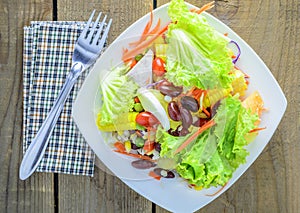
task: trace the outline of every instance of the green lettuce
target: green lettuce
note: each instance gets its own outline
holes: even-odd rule
[[[189,134],[185,136],[180,137],[171,135],[160,126],[159,126],[156,132],[156,141],[160,141],[159,142],[161,145],[160,157],[174,158],[175,157],[174,152],[182,143],[190,137],[192,133]]]
[[[232,79],[229,74],[233,67],[232,60],[229,53],[229,49],[227,48],[228,40],[222,35],[209,25],[205,17],[189,11],[183,0],[172,0],[168,9],[168,14],[172,21],[168,28],[167,38],[168,40],[168,44],[166,66],[167,71],[166,75],[167,79],[177,85],[182,85],[189,88],[189,87],[196,86],[203,89],[210,89],[218,87],[230,88]]]
[[[255,128],[255,123],[258,119],[258,115],[252,113],[247,109],[243,107],[240,101],[237,96],[229,96],[223,100],[220,106],[214,119],[217,124],[215,128],[214,133],[218,139],[218,149],[221,154],[227,159],[232,167],[236,168],[242,163],[246,163],[246,156],[249,154],[245,148],[248,143],[244,136],[250,131]]]
[[[123,74],[128,67],[118,67],[110,71],[109,71],[105,78],[101,79],[101,83],[102,105],[100,111],[100,125],[104,126],[109,125],[116,125],[118,124],[117,120],[120,115],[124,116],[130,111],[131,111],[134,104],[134,98],[138,89],[138,85],[127,77],[127,76]]]
[[[200,134],[189,146],[175,156],[173,154],[175,151],[193,132],[184,137],[177,137],[171,136],[166,133],[161,132],[158,138],[161,144],[161,155],[175,158],[177,164],[176,169],[179,175],[189,181],[189,183],[207,188],[211,186],[224,185],[231,178],[233,173],[240,164],[245,163],[248,152],[245,148],[247,142],[244,136],[252,129],[256,126],[254,124],[258,117],[242,106],[240,100],[236,97],[229,96],[223,99],[214,118],[216,123],[214,126]]]

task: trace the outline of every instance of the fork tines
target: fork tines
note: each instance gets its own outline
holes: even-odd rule
[[[106,41],[102,39],[99,41],[100,38],[106,38],[110,28],[112,21],[112,19],[111,18],[107,24],[106,23],[107,15],[104,16],[103,20],[99,23],[102,12],[100,12],[96,19],[96,21],[92,23],[92,20],[94,16],[95,12],[95,10],[94,10],[88,20],[86,26],[82,32],[80,36],[89,41],[90,41],[90,44],[97,45],[98,45],[101,47],[103,47],[105,42]],[[105,29],[103,32],[103,28]]]

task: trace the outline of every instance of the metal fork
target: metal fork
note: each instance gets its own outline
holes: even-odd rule
[[[72,63],[71,70],[68,75],[60,93],[54,103],[50,111],[36,135],[32,141],[25,154],[21,163],[19,174],[20,179],[24,180],[28,178],[36,169],[44,154],[54,127],[60,115],[63,108],[64,104],[76,81],[82,72],[91,66],[99,55],[105,43],[112,21],[111,18],[105,28],[103,34],[102,32],[107,16],[105,16],[100,24],[99,29],[96,28],[98,24],[101,16],[101,12],[98,16],[91,29],[90,27],[95,11],[94,9],[86,25],[76,43],[74,51],[72,58]]]

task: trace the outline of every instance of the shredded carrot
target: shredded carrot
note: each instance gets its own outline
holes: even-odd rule
[[[139,43],[141,42],[146,38],[150,31],[151,27],[153,23],[153,7],[151,3],[150,6],[150,19],[147,23],[145,27],[139,40],[138,41],[129,43],[129,46],[135,46]]]
[[[153,22],[153,8],[150,4],[150,19],[144,29],[144,30],[142,34],[143,35],[147,34],[149,32]]]
[[[206,196],[214,196],[221,192],[226,186],[228,183],[228,182],[223,185],[225,186],[223,186],[218,190],[212,194],[206,194]]]
[[[137,62],[134,58],[129,62],[128,63],[131,69],[132,68],[137,64]]]
[[[168,29],[168,25],[167,25],[160,30],[156,34],[149,38],[150,39],[145,40],[138,45],[133,49],[130,50],[126,52],[125,53],[122,58],[123,61],[127,61],[127,60],[132,58],[136,56],[136,55],[140,53],[150,45],[154,40],[160,36]]]
[[[266,127],[259,127],[255,128],[249,131],[249,133],[251,133],[259,131],[266,129]]]
[[[159,31],[160,27],[161,19],[159,18],[157,23],[155,27],[148,33],[150,35],[155,34]]]
[[[194,86],[186,93],[187,96],[194,95],[195,92],[197,88],[198,87]]]
[[[205,110],[207,109],[203,107],[202,110],[209,118],[211,115],[207,110]]]
[[[143,155],[131,153],[125,152],[127,151],[114,150],[115,152],[129,156],[141,159],[148,160],[152,162],[157,162],[151,158],[151,157]]]
[[[154,171],[150,171],[149,173],[149,177],[150,176],[156,179],[156,180],[160,180],[161,178],[161,176],[157,175]]]
[[[157,33],[159,31],[160,25],[161,20],[159,19],[156,25],[151,31],[147,33],[142,35],[140,39],[138,41],[132,42],[129,44],[131,47],[135,47],[136,46],[142,42],[147,39],[147,37]]]
[[[126,149],[123,143],[119,141],[118,141],[114,143],[114,147],[119,151],[124,152],[126,152]]]
[[[208,129],[214,125],[215,125],[215,121],[213,120],[211,120],[209,121],[202,126],[191,136],[183,143],[181,145],[175,152],[174,154],[176,154],[183,150],[186,146],[192,142],[195,138],[203,132]]]
[[[214,7],[214,3],[216,2],[213,1],[204,5],[199,9],[197,10],[198,9],[194,10],[189,10],[196,13],[199,14]]]
[[[135,132],[137,136],[142,137],[143,137],[143,136],[139,130],[135,130],[137,131]]]
[[[207,93],[207,91],[206,90],[202,90],[202,89],[197,88],[193,91],[193,95],[196,100],[200,101],[200,98],[203,93],[204,95],[204,97]]]

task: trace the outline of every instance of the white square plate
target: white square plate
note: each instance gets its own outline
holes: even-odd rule
[[[209,23],[221,33],[228,33],[228,36],[239,44],[242,54],[237,64],[239,68],[251,76],[251,82],[249,86],[248,94],[256,90],[260,93],[265,103],[265,107],[270,110],[262,115],[261,126],[268,127],[264,130],[259,132],[257,137],[247,148],[250,154],[247,158],[247,162],[243,164],[234,172],[233,176],[221,192],[213,196],[208,196],[208,194],[212,194],[220,188],[211,187],[211,188],[198,191],[188,188],[186,182],[179,178],[162,180],[146,179],[142,171],[133,169],[130,163],[123,159],[120,167],[120,156],[111,150],[104,141],[100,132],[95,123],[95,119],[97,108],[95,98],[97,96],[100,82],[99,77],[102,70],[111,68],[112,65],[116,65],[121,61],[122,49],[125,45],[124,41],[128,42],[128,39],[141,34],[144,27],[149,19],[149,13],[134,23],[117,38],[107,49],[97,61],[85,81],[78,95],[73,107],[73,117],[81,132],[100,160],[117,176],[130,187],[144,197],[166,209],[173,212],[193,212],[206,205],[226,191],[247,169],[257,158],[269,141],[276,129],[285,111],[287,104],[286,99],[281,89],[268,68],[255,52],[239,36],[223,23],[214,17],[206,13],[203,13],[206,17]],[[153,11],[154,15],[154,24],[160,17],[164,27],[170,20],[167,14],[168,3]],[[124,173],[131,174],[132,178],[128,176],[124,177]],[[186,4],[191,8],[196,6]]]

